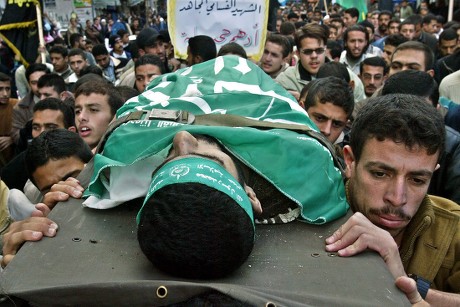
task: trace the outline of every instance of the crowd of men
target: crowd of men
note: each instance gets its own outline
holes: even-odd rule
[[[366,20],[359,22],[359,11],[355,8],[342,9],[334,6],[326,17],[317,6],[318,1],[308,1],[311,6],[295,5],[277,11],[276,29],[268,34],[260,60],[253,62],[268,76],[291,94],[301,113],[305,113],[331,145],[344,171],[346,198],[355,214],[326,241],[326,249],[349,257],[370,248],[381,255],[399,286],[413,303],[420,303],[422,298],[432,305],[460,305],[460,137],[459,44],[460,22],[444,22],[443,17],[408,9],[408,1],[403,1],[399,12],[381,11],[370,12]],[[231,55],[247,58],[244,48],[236,43],[225,45],[218,50],[213,39],[203,34],[189,39],[186,60],[176,60],[168,33],[145,26],[131,42],[127,31],[122,29],[108,36],[107,44],[99,41],[88,48],[84,36],[76,31],[68,36],[68,41],[56,39],[46,50],[47,63],[35,62],[8,73],[0,73],[0,148],[1,186],[0,229],[4,235],[2,267],[10,263],[22,242],[56,235],[57,225],[46,217],[56,204],[69,198],[81,198],[85,189],[76,178],[91,159],[109,125],[126,101],[143,93],[157,77],[213,60],[218,56]],[[197,137],[178,133],[172,143],[173,150],[169,158],[209,151],[227,151]],[[265,202],[257,199],[250,186],[243,184],[256,218],[267,221],[279,215],[262,215],[267,210]],[[410,274],[417,274],[416,283],[406,277]]]

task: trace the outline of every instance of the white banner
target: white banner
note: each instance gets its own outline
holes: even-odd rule
[[[216,43],[218,51],[222,45],[232,42],[237,43],[243,47],[250,58],[257,60],[261,57],[267,32],[268,12],[268,4],[269,0],[222,0],[218,1],[202,0],[184,1],[186,0],[170,0],[168,3],[168,27],[171,39],[175,49],[175,56],[182,59],[186,59],[188,42],[189,38],[199,35],[206,35],[212,37]]]

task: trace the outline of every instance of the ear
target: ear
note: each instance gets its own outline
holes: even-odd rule
[[[434,71],[435,70],[431,69],[427,71],[426,72],[432,77],[434,77]]]
[[[256,195],[253,189],[245,184],[244,187],[244,189],[249,198],[253,210],[256,215],[261,214],[262,212],[262,208],[261,204]]]
[[[74,126],[70,126],[67,130],[68,130],[72,132],[77,132],[76,127]]]
[[[349,145],[345,145],[343,149],[343,155],[346,166],[345,172],[345,176],[348,178],[351,178],[353,168],[355,167],[355,161],[354,154],[351,147]]]
[[[144,50],[139,48],[138,51],[139,57],[145,55],[146,54]]]
[[[303,99],[301,99],[299,100],[299,104],[304,110],[305,108],[305,104]]]
[[[355,83],[354,80],[350,80],[349,83],[349,84],[351,87],[354,92],[355,87]]]

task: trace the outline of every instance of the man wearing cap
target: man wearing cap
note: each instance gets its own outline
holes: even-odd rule
[[[111,35],[109,39],[109,47],[113,48],[110,52],[110,55],[115,58],[118,58],[131,59],[131,53],[125,51],[123,46],[123,42],[120,36],[118,35]]]
[[[155,30],[151,28],[144,28],[139,34],[136,39],[136,43],[138,48],[139,56],[140,57],[147,54],[155,55],[159,57],[164,67],[164,71],[169,72],[168,63],[166,56],[166,52],[164,46],[164,37]],[[125,85],[130,87],[134,87],[135,83],[135,69],[134,60],[131,60],[127,65],[128,69],[125,68],[125,70],[121,76],[120,81],[120,85]]]
[[[341,172],[334,164],[331,153],[316,137],[322,138],[318,131],[313,132],[314,138],[306,133],[291,131],[279,123],[296,125],[289,128],[309,129],[315,126],[298,104],[287,92],[253,63],[242,58],[231,56],[224,56],[154,79],[146,91],[123,106],[118,112],[119,118],[136,111],[140,114],[151,114],[118,126],[106,141],[102,154],[97,154],[94,161],[94,172],[86,193],[85,206],[100,209],[110,208],[133,199],[143,199],[144,205],[138,216],[138,238],[143,252],[161,269],[175,275],[196,278],[224,276],[243,263],[251,251],[254,238],[253,222],[266,224],[286,223],[297,219],[311,224],[323,224],[344,215],[347,210]],[[173,120],[177,117],[190,119],[183,122]],[[257,129],[257,125],[267,125],[268,129]]]
[[[163,43],[163,36],[161,35],[155,30],[151,28],[144,28],[139,34],[136,39],[136,43],[139,49],[139,56],[146,54],[151,54],[159,56],[162,61],[166,64],[166,58],[165,49]]]

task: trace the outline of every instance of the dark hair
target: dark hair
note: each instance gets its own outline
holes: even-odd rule
[[[401,22],[399,26],[399,30],[403,29],[402,28],[402,26],[407,25],[414,25],[414,29],[415,28],[417,24],[414,20],[410,18],[412,16],[409,16],[409,17],[405,19]]]
[[[408,41],[408,39],[404,36],[400,34],[393,34],[388,36],[387,36],[384,42],[384,45],[388,45],[396,47],[403,43]]]
[[[60,46],[53,46],[50,50],[49,52],[50,54],[53,53],[59,54],[64,58],[68,56],[68,49],[66,47]]]
[[[75,100],[78,96],[83,95],[88,96],[94,93],[108,96],[108,103],[110,107],[112,115],[115,115],[117,111],[124,103],[119,93],[112,84],[109,83],[105,80],[101,78],[100,80],[95,79],[90,82],[85,82],[78,86],[75,91]]]
[[[29,144],[25,154],[25,160],[27,171],[32,182],[34,182],[32,175],[38,167],[45,165],[50,160],[58,160],[73,157],[79,158],[82,162],[86,163],[90,161],[93,155],[90,148],[85,142],[77,133],[64,129],[54,129],[52,130],[44,131]]]
[[[332,59],[341,57],[340,56],[343,51],[343,49],[340,43],[336,41],[330,40],[328,40],[326,45]],[[323,65],[319,68],[321,69],[324,65]],[[325,64],[327,64],[326,62]]]
[[[135,69],[139,67],[140,66],[149,64],[157,66],[160,70],[162,74],[166,73],[165,65],[157,55],[147,54],[145,54],[137,59],[135,62]]]
[[[280,26],[280,34],[283,35],[293,35],[296,31],[295,25],[293,23],[289,22],[283,22]]]
[[[42,76],[38,79],[37,86],[38,88],[49,87],[53,87],[54,90],[59,94],[60,94],[66,90],[66,86],[65,81],[62,76],[59,75],[55,73],[49,73]]]
[[[370,57],[363,60],[360,64],[360,71],[362,74],[363,70],[363,66],[366,65],[371,66],[382,67],[385,75],[388,73],[389,69],[385,61],[382,57],[376,56],[372,57]]]
[[[10,82],[11,84],[12,78],[10,76],[2,72],[0,72],[0,82]]]
[[[106,45],[100,44],[96,44],[92,49],[92,53],[95,58],[98,56],[103,55],[109,55],[109,53],[105,46]]]
[[[324,63],[319,69],[316,77],[319,79],[320,78],[324,78],[333,76],[341,79],[349,83],[351,79],[346,64],[338,62],[332,61],[330,62]]]
[[[346,29],[343,35],[343,38],[345,45],[348,38],[349,33],[355,31],[361,32],[365,34],[365,36],[367,43],[366,47],[363,50],[364,53],[367,49],[369,45],[369,32],[363,26],[359,25],[354,25]]]
[[[451,28],[449,28],[442,31],[443,32],[439,35],[439,39],[438,42],[441,43],[441,40],[447,40],[445,41],[455,40],[453,39],[458,40],[459,37],[458,36],[457,31]]]
[[[254,244],[254,227],[247,213],[229,196],[215,189],[199,183],[184,183],[169,185],[157,191],[146,203],[140,218],[138,229],[138,240],[142,251],[152,263],[160,269],[174,275],[189,278],[216,278],[225,276],[232,272],[243,264],[251,252]]]
[[[424,53],[425,61],[425,71],[432,69],[434,64],[434,54],[430,47],[427,45],[418,41],[408,41],[401,44],[397,47],[393,53],[392,58],[393,61],[394,56],[398,51],[407,50],[415,50],[420,51]]]
[[[64,126],[67,130],[70,127],[75,126],[75,114],[73,108],[69,105],[63,102],[59,99],[53,97],[49,97],[39,101],[34,105],[33,109],[33,113],[38,111],[51,110],[55,110],[59,111],[63,114],[64,120]]]
[[[357,24],[365,28],[370,28],[372,31],[373,34],[375,32],[375,28],[373,24],[367,20],[365,20]]]
[[[78,80],[82,79],[80,78],[87,74],[95,74],[101,76],[99,77],[103,77],[103,72],[101,68],[96,65],[88,65],[83,68],[80,73],[80,77],[77,81],[78,84]]]
[[[136,89],[132,87],[123,85],[124,86],[119,86],[121,85],[117,86],[116,85],[116,89],[119,93],[123,101],[124,102],[125,102],[131,98],[139,95],[139,91]]]
[[[285,36],[277,34],[271,34],[267,36],[266,42],[270,42],[278,45],[282,47],[282,54],[283,58],[287,57],[292,50],[292,48],[291,44],[287,38]]]
[[[287,19],[296,18],[300,18],[299,15],[294,12],[290,12],[287,16]]]
[[[85,51],[79,48],[74,48],[69,51],[68,56],[69,58],[73,56],[80,55],[83,59],[84,60],[88,59],[87,58]]]
[[[388,25],[389,27],[392,23],[396,23],[398,24],[398,28],[401,23],[401,20],[398,18],[394,17],[389,21]]]
[[[231,42],[224,45],[220,48],[218,53],[217,56],[221,56],[230,54],[237,55],[243,58],[247,59],[247,55],[246,52],[242,46],[234,42]]]
[[[81,37],[82,39],[83,35],[79,33],[74,33],[70,35],[69,40],[70,47],[73,48],[76,42],[80,42],[79,41]]]
[[[204,62],[216,58],[217,52],[216,45],[214,41],[211,37],[204,35],[199,35],[193,37],[189,39],[188,44],[190,52],[193,56],[200,56]]]
[[[393,94],[409,94],[426,98],[430,98],[434,106],[438,106],[439,96],[438,86],[436,82],[428,73],[420,71],[414,70],[404,70],[396,73],[389,77],[386,81],[383,87],[382,91],[382,95]]]
[[[379,13],[379,17],[383,15],[386,15],[390,17],[391,19],[393,15],[391,11],[387,10],[383,10]]]
[[[437,17],[435,15],[431,14],[428,14],[422,18],[422,24],[430,24],[432,20],[436,21],[437,23]]]
[[[32,63],[26,68],[25,75],[28,82],[30,81],[30,75],[38,71],[41,71],[46,73],[50,73],[50,71],[45,64],[37,63]]]
[[[99,74],[91,72],[87,72],[87,73],[81,75],[81,76],[76,82],[73,89],[73,92],[76,93],[76,92],[80,86],[88,82],[92,82],[96,81],[98,82],[103,81],[107,83],[109,83],[109,81],[105,79],[102,75],[103,74]]]
[[[353,91],[350,85],[344,80],[340,78],[329,76],[330,77],[320,78],[309,82],[303,89],[300,98],[305,94],[304,90],[306,91],[305,106],[305,110],[318,104],[319,103],[323,104],[330,103],[343,109],[349,118],[353,112],[354,106],[354,100]]]
[[[129,32],[124,29],[119,29],[116,34],[121,38],[126,34],[129,34]]]
[[[344,19],[338,18],[331,18],[330,23],[332,24],[334,22],[340,23],[343,28],[345,25],[344,21],[342,20]]]
[[[318,24],[307,24],[306,26],[296,31],[295,36],[295,42],[298,49],[299,51],[301,48],[301,41],[306,38],[312,38],[322,42],[323,42],[325,46],[327,44],[327,40],[329,36],[329,30],[326,26],[322,26]]]
[[[405,19],[402,23],[402,24],[406,24],[405,22],[407,21],[408,24],[421,25],[422,25],[423,21],[423,17],[422,16],[417,14],[413,14]]]
[[[356,162],[360,160],[363,148],[367,140],[375,138],[379,141],[383,141],[388,138],[394,142],[403,144],[408,148],[412,148],[415,146],[420,146],[426,149],[429,155],[444,152],[445,133],[445,129],[442,116],[434,107],[426,102],[423,98],[416,96],[404,94],[392,94],[378,97],[371,97],[361,109],[353,123],[350,135],[350,143]]]
[[[344,10],[344,14],[346,13],[350,15],[353,18],[359,18],[359,10],[353,7],[351,8],[347,8],[349,9]]]

